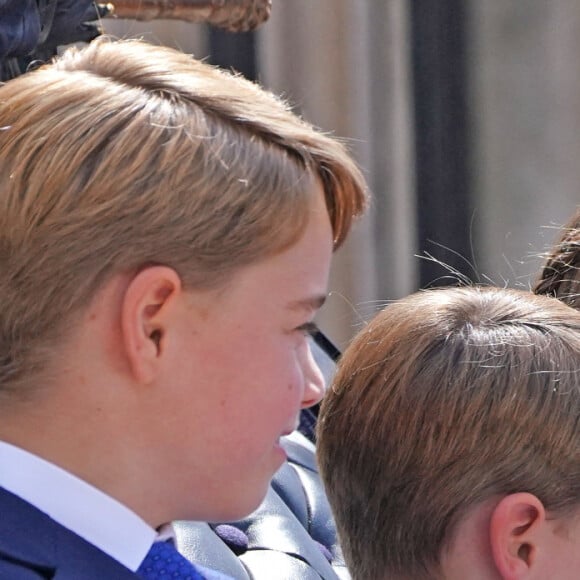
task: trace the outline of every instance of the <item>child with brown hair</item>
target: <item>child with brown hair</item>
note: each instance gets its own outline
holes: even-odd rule
[[[318,428],[319,463],[347,561],[354,580],[576,579],[580,565],[580,366],[580,313],[554,299],[510,289],[467,287],[418,292],[385,308],[361,331],[343,355],[333,385],[323,401]]]

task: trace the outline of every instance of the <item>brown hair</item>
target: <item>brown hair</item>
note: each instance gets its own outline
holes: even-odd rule
[[[454,525],[468,509],[490,498],[525,491],[536,495],[548,510],[564,512],[580,502],[580,314],[555,299],[507,289],[467,287],[422,291],[388,306],[359,333],[342,357],[332,388],[323,402],[318,427],[318,453],[322,475],[335,517],[347,563],[355,580],[439,578],[439,558],[453,534]]]
[[[558,298],[574,308],[580,309],[580,206],[569,221],[563,228],[560,238],[546,258],[545,264],[533,290],[537,294],[544,294]]]
[[[154,263],[173,266],[188,287],[214,287],[224,284],[236,269],[288,248],[299,238],[307,221],[316,178],[323,184],[337,248],[343,242],[354,218],[362,213],[367,201],[364,179],[343,145],[295,116],[286,104],[251,82],[212,67],[169,48],[153,46],[137,41],[114,42],[102,39],[81,50],[71,49],[53,63],[0,86],[0,390],[14,386],[42,366],[42,350],[59,338],[71,315],[89,302],[97,288],[111,275]]]

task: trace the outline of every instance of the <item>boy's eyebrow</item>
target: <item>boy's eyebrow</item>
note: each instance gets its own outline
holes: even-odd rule
[[[287,307],[292,310],[296,310],[300,309],[305,310],[317,310],[321,308],[326,301],[328,295],[322,294],[314,296],[305,298],[290,302]]]

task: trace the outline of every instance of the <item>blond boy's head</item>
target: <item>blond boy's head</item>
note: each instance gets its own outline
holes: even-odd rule
[[[35,381],[79,309],[88,304],[98,288],[114,274],[134,272],[153,263],[175,268],[186,287],[211,288],[225,284],[234,271],[290,247],[303,233],[311,208],[312,184],[322,182],[337,247],[343,242],[354,216],[361,214],[367,200],[362,176],[340,142],[317,131],[294,115],[285,103],[248,81],[206,65],[174,50],[139,43],[100,40],[82,50],[71,49],[54,63],[14,80],[0,88],[0,328],[0,390],[8,391]]]

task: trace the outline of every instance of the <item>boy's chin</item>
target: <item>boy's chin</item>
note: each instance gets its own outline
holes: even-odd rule
[[[232,522],[244,519],[256,510],[262,503],[268,492],[269,485],[271,480],[269,478],[261,490],[253,489],[251,496],[243,499],[235,496],[237,490],[234,482],[232,486],[232,497],[227,499],[236,500],[235,503],[227,505],[224,504],[217,517],[211,518],[210,523],[218,524],[224,522]]]

